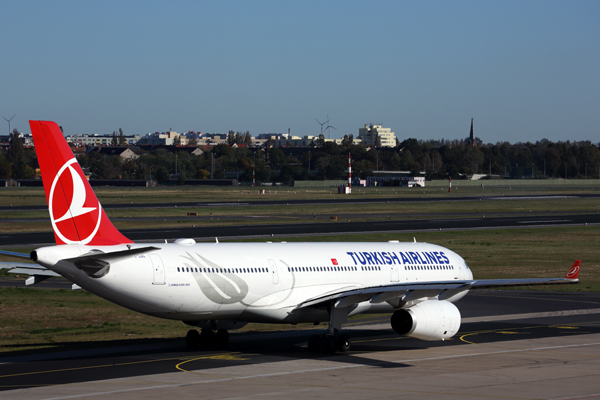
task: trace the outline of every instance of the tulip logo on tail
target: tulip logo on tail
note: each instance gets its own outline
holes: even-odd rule
[[[58,172],[52,184],[49,197],[49,213],[55,234],[66,244],[88,244],[94,237],[100,228],[102,209],[95,195],[88,196],[84,179],[78,168],[70,167],[78,162],[73,157],[63,165]],[[89,197],[91,204],[86,204]]]
[[[571,268],[567,274],[565,278],[570,279],[576,279],[578,276],[579,271],[580,267],[580,263],[578,262],[576,262]]]

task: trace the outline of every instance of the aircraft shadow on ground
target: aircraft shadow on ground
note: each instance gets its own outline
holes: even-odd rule
[[[353,340],[352,349],[349,353],[326,354],[309,352],[306,345],[309,335],[323,331],[307,330],[232,334],[228,349],[208,349],[188,350],[183,339],[136,339],[105,341],[54,343],[51,350],[30,350],[32,344],[12,346],[0,358],[0,391],[29,387],[81,382],[173,372],[178,372],[176,365],[185,360],[185,370],[217,369],[241,365],[254,365],[285,360],[319,360],[382,368],[401,368],[412,367],[410,363],[380,361],[369,356],[373,353],[423,350],[436,347],[464,345],[471,343],[481,344],[502,342],[508,344],[514,340],[565,337],[565,344],[575,335],[600,333],[600,322],[581,319],[580,323],[563,324],[541,323],[534,321],[479,323],[465,324],[460,332],[450,341],[428,342],[397,335],[389,330],[371,330],[356,328],[349,332]]]
[[[230,345],[225,349],[214,348],[191,350],[186,347],[184,339],[133,339],[106,341],[83,341],[79,342],[33,343],[18,345],[3,346],[4,351],[0,355],[0,362],[8,362],[22,358],[44,358],[48,354],[56,354],[58,358],[88,358],[105,357],[109,354],[120,355],[141,353],[146,354],[177,353],[200,354],[204,352],[228,351],[299,358],[330,357],[335,355],[308,352],[306,341],[311,334],[324,332],[324,330],[292,330],[279,333],[267,332],[232,333]],[[507,342],[524,339],[536,339],[550,337],[570,337],[574,335],[600,333],[600,320],[595,322],[551,324],[532,321],[509,321],[472,323],[463,325],[460,330],[451,340],[430,342],[398,335],[389,330],[354,329],[347,331],[352,341],[350,355],[366,352],[397,351],[431,348],[450,345],[452,346],[473,343],[482,344],[494,342]],[[38,346],[42,348],[31,349]]]

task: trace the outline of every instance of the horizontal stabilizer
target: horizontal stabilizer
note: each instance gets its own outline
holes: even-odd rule
[[[50,278],[52,276],[42,275],[33,275],[26,279],[25,284],[27,286],[36,284],[41,282],[45,280]]]
[[[57,277],[61,275],[44,267],[36,264],[28,263],[22,263],[2,262],[0,265],[0,269],[8,269],[7,273],[16,274],[35,275],[52,277],[55,276]]]
[[[2,262],[0,265],[0,269],[8,269],[8,273],[14,274],[18,274],[29,275],[25,282],[27,286],[36,284],[51,277],[59,277],[59,274],[44,267],[36,264],[28,263],[22,263]]]
[[[159,248],[151,246],[107,253],[97,250],[82,256],[62,260],[63,262],[67,262],[72,264],[90,276],[97,278],[105,275],[109,271],[111,262],[116,262],[133,257],[137,255],[147,253],[152,251],[159,250]]]
[[[43,267],[38,269],[36,268],[31,268],[19,267],[10,270],[7,272],[14,274],[22,274],[40,276],[54,277],[58,277],[61,276],[57,273],[48,269],[44,268]]]
[[[133,257],[137,255],[147,253],[153,251],[161,249],[153,246],[148,246],[146,247],[138,248],[107,253],[101,252],[100,251],[85,255],[63,260],[72,263],[76,265],[91,261],[106,261],[104,262],[117,261]]]
[[[22,253],[8,251],[4,250],[0,250],[0,255],[15,257],[20,258],[24,258],[29,259],[31,255]]]

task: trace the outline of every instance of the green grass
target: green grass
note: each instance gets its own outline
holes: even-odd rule
[[[557,185],[551,185],[547,187],[498,187],[481,189],[479,185],[474,187],[459,187],[455,186],[450,194],[446,187],[404,188],[381,187],[377,188],[354,188],[351,195],[338,195],[336,187],[316,188],[272,187],[259,188],[241,187],[213,187],[175,186],[150,188],[140,187],[133,188],[101,187],[93,188],[102,204],[153,203],[171,203],[175,200],[179,202],[201,202],[269,200],[304,199],[319,199],[376,197],[381,198],[439,197],[531,195],[535,194],[562,195],[600,192],[600,187],[596,186],[582,187],[573,187]],[[12,187],[10,188],[0,188],[0,206],[46,205],[46,201],[43,187]],[[263,195],[259,194],[259,189],[264,189],[268,192]]]
[[[120,344],[124,341],[135,343],[162,340],[180,340],[190,328],[179,321],[159,319],[128,310],[84,291],[50,290],[41,290],[30,288],[0,288],[0,356],[28,354],[32,352],[82,349]],[[298,329],[298,326],[285,325],[277,326],[266,324],[248,324],[241,332]],[[301,327],[311,328],[313,324],[301,324]]]
[[[197,226],[307,223],[318,222],[334,217],[355,221],[370,221],[396,219],[479,217],[486,215],[541,215],[553,213],[600,213],[600,201],[593,198],[553,198],[551,199],[463,201],[459,202],[418,202],[363,204],[330,204],[289,206],[285,205],[221,207],[179,207],[106,210],[107,214],[119,229],[130,229],[134,228],[157,229],[176,227]],[[46,210],[30,212],[17,211],[0,213],[0,231],[7,233],[46,231],[52,230]],[[177,189],[169,199],[181,200]],[[143,201],[152,201],[154,197],[145,197]],[[198,216],[188,216],[187,213],[198,213]],[[146,194],[155,189],[146,189]]]

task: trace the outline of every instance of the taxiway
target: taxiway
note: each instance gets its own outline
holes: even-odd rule
[[[14,353],[0,360],[0,397],[28,399],[105,398],[127,399],[188,397],[219,398],[281,398],[292,399],[339,396],[348,399],[409,397],[417,399],[462,398],[488,399],[493,398],[538,399],[591,398],[600,394],[600,294],[589,293],[473,290],[458,306],[463,314],[463,324],[458,334],[451,340],[443,342],[425,342],[396,335],[390,329],[385,318],[354,320],[346,327],[353,338],[353,348],[348,354],[314,355],[306,350],[307,331],[232,334],[228,351],[187,351],[182,341],[162,341],[150,345],[133,342],[129,347],[114,348],[108,343],[101,349],[85,351],[68,351],[47,355],[21,355]]]

